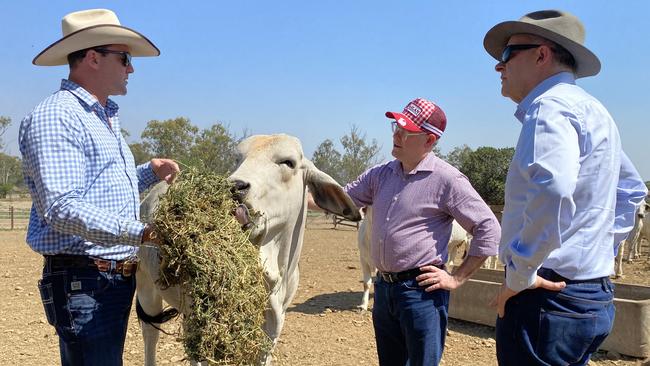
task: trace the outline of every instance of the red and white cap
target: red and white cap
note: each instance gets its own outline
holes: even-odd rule
[[[402,113],[394,112],[385,112],[386,117],[395,119],[399,126],[411,132],[423,132],[436,135],[439,139],[446,128],[447,119],[442,109],[432,102],[422,98],[417,98],[409,103],[404,109]]]

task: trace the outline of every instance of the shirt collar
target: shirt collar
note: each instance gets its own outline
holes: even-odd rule
[[[425,171],[434,171],[439,158],[433,153],[431,152],[426,155],[424,159],[422,159],[414,169],[407,174],[414,174],[418,172]],[[402,174],[403,171],[401,163],[399,160],[395,159],[389,163],[389,167],[397,174]]]
[[[535,99],[556,85],[563,83],[571,84],[575,84],[575,78],[573,74],[569,72],[560,72],[560,73],[553,75],[539,83],[536,87],[532,89],[529,93],[519,104],[515,113],[515,117],[521,122],[523,122],[526,112],[532,104]]]
[[[119,107],[116,103],[109,98],[107,100],[106,107],[104,108],[94,96],[82,87],[76,83],[67,79],[63,79],[61,83],[60,89],[68,91],[74,95],[82,102],[87,105],[88,109],[95,110],[100,110],[100,111],[105,109],[108,115],[110,117],[114,116],[118,111]]]

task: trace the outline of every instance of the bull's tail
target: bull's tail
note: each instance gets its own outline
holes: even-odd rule
[[[173,308],[169,307],[165,309],[160,313],[156,315],[152,316],[147,314],[142,307],[136,295],[136,313],[138,318],[145,323],[149,324],[156,328],[164,333],[168,334],[158,327],[156,324],[160,324],[165,323],[178,316],[179,314],[178,310]]]

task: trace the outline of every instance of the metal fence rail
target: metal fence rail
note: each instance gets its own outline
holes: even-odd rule
[[[27,228],[30,213],[30,209],[21,208],[17,208],[13,206],[9,206],[8,208],[4,208],[0,210],[0,229],[8,229],[10,230]]]

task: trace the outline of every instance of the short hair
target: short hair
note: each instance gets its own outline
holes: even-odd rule
[[[575,74],[577,66],[575,59],[571,53],[563,47],[556,43],[551,41],[549,41],[551,49],[554,55],[556,60],[559,64],[567,67],[571,69]]]
[[[99,46],[95,46],[76,51],[72,52],[73,53],[68,54],[67,58],[69,66],[71,69],[75,67],[77,63],[81,61],[86,55],[87,51],[92,49],[99,48],[104,48],[108,46],[109,45],[97,45]]]
[[[529,37],[530,37],[532,41],[539,42],[548,46],[551,50],[554,56],[555,61],[559,64],[566,67],[570,68],[575,74],[577,67],[575,59],[571,53],[567,49],[555,42],[541,36],[536,35],[532,34],[524,34]]]
[[[75,67],[77,63],[81,61],[86,55],[88,49],[83,49],[71,53],[67,55],[67,59],[69,66],[71,69]]]

